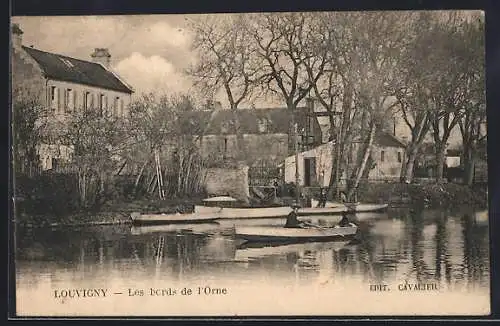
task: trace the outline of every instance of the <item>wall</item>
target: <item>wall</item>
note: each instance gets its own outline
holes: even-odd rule
[[[107,104],[108,112],[114,115],[121,116],[126,115],[128,106],[131,100],[131,95],[129,94],[97,87],[86,85],[63,81],[49,80],[47,87],[47,94],[49,94],[51,87],[56,87],[58,91],[58,100],[49,103],[53,113],[57,115],[63,115],[68,114],[77,110],[81,110],[84,106],[84,92],[89,92],[93,98],[94,107],[97,107],[99,95],[104,95],[107,100]],[[64,100],[64,90],[71,89],[75,96],[74,110],[69,110],[65,109]],[[114,107],[114,98],[119,97],[123,102],[123,110]]]
[[[248,178],[248,166],[242,165],[235,168],[211,168],[205,169],[204,173],[205,177],[204,186],[207,195],[213,195],[217,196],[228,195],[240,200],[247,202],[249,197]]]
[[[69,82],[53,80],[48,80],[44,77],[43,72],[35,60],[20,47],[13,46],[11,54],[12,62],[12,81],[13,89],[21,86],[29,90],[38,96],[40,101],[47,109],[49,116],[49,121],[64,121],[68,114],[82,108],[84,103],[83,98],[84,92],[90,92],[94,98],[94,104],[98,103],[97,97],[102,93],[107,99],[107,106],[112,113],[122,116],[127,113],[127,108],[131,100],[131,95],[129,94],[101,88]],[[72,152],[69,147],[44,144],[38,148],[42,169],[45,170],[52,169],[52,159],[59,159],[65,161],[69,161]],[[64,100],[64,90],[71,88],[75,95],[74,109],[70,110],[65,109]],[[114,111],[113,99],[117,97],[123,100],[123,110],[118,110]],[[50,91],[52,86],[57,88],[57,98],[52,102]]]
[[[249,165],[259,164],[263,162],[278,165],[287,155],[287,148],[288,134],[246,134],[242,135],[241,152],[238,148],[236,135],[231,135],[205,135],[202,139],[201,145],[203,157],[222,161],[223,157],[230,158],[237,158],[238,154],[242,154],[241,159]],[[226,139],[226,145],[224,141]]]
[[[22,87],[29,89],[29,91],[36,95],[41,104],[46,105],[45,86],[45,79],[42,71],[37,64],[25,51],[20,48],[12,46],[11,55],[11,66],[12,90]]]
[[[386,147],[374,146],[372,150],[372,157],[375,161],[375,167],[370,171],[369,175],[369,179],[385,179],[383,180],[392,179],[399,179],[401,171],[402,163],[405,159],[404,154],[404,148],[392,147]],[[384,153],[384,159],[382,162],[382,150]],[[398,159],[398,152],[400,156],[401,160]]]
[[[327,143],[305,152],[299,153],[299,162],[298,166],[299,170],[299,184],[304,186],[304,171],[305,173],[304,159],[314,157],[316,158],[316,171],[317,181],[320,186],[328,186],[331,175],[332,165],[332,152],[334,149],[334,143],[332,142]],[[296,179],[295,176],[295,156],[288,156],[285,161],[285,182],[289,183],[290,182],[295,183]]]
[[[398,160],[398,152],[401,152],[401,160],[404,161],[404,149],[392,147],[380,147],[375,145],[372,150],[372,157],[376,162],[375,168],[370,171],[369,178],[373,180],[380,179],[390,179],[399,178],[402,165]],[[316,157],[316,171],[317,181],[320,186],[328,186],[331,175],[334,144],[332,141],[305,152],[299,153],[299,184],[304,185],[304,158]],[[295,156],[288,156],[284,162],[284,166],[285,182],[291,182],[295,183]],[[384,158],[384,162],[381,161],[381,151],[385,151]],[[344,181],[348,173],[344,172],[342,178]]]

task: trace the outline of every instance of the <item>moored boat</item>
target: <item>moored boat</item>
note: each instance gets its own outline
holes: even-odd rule
[[[219,219],[241,219],[264,218],[274,218],[287,216],[292,210],[292,208],[287,206],[271,207],[244,208],[218,207],[195,205],[195,214],[212,214]],[[333,215],[345,213],[372,212],[378,212],[386,210],[389,206],[386,204],[362,204],[344,205],[336,207],[326,207],[322,208],[316,207],[304,207],[298,209],[298,215],[302,216],[317,215]]]
[[[196,214],[212,214],[219,219],[241,219],[264,218],[274,218],[287,216],[292,210],[292,208],[287,206],[269,207],[252,207],[248,208],[244,207],[240,208],[224,207],[217,207],[196,205],[194,210]]]
[[[253,227],[235,227],[235,234],[236,238],[246,241],[259,242],[296,242],[319,241],[323,241],[335,239],[348,239],[356,235],[358,228],[356,225],[351,223],[349,226],[342,227],[338,226],[332,227],[322,227],[318,226],[294,228],[274,227],[259,226]]]
[[[357,204],[343,204],[343,206],[331,207],[303,207],[298,210],[298,215],[304,216],[305,215],[326,215],[333,214],[352,213],[354,214],[360,212],[378,212],[386,210],[388,208],[388,204]]]
[[[135,224],[145,225],[158,224],[193,223],[199,223],[214,222],[217,218],[214,214],[199,214],[195,213],[183,214],[178,213],[174,214],[148,214],[132,213],[131,215],[132,223]]]

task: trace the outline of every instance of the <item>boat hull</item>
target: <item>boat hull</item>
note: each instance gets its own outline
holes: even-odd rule
[[[265,218],[274,218],[287,216],[292,210],[292,208],[287,206],[259,208],[231,208],[199,206],[195,206],[195,214],[212,214],[219,219],[242,219]],[[344,213],[371,212],[377,212],[384,211],[388,208],[388,204],[363,204],[345,205],[341,205],[343,206],[318,208],[319,207],[305,207],[298,210],[298,216],[325,215],[336,215]]]
[[[148,225],[171,224],[186,224],[201,223],[216,222],[217,217],[213,215],[189,214],[140,214],[135,213],[131,214],[132,223],[136,225]]]
[[[266,218],[274,218],[287,216],[292,210],[292,208],[287,206],[274,207],[256,208],[232,208],[220,207],[200,206],[196,205],[195,208],[195,214],[212,214],[216,215],[218,219],[243,219]]]
[[[346,227],[335,227],[323,228],[319,227],[303,228],[264,227],[237,227],[235,230],[235,235],[238,239],[250,242],[302,242],[325,241],[337,239],[349,239],[355,236],[357,232],[357,226],[353,225]]]

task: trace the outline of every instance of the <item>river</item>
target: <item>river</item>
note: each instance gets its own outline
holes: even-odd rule
[[[231,222],[221,225],[198,225],[190,230],[182,230],[188,226],[144,227],[116,226],[70,229],[18,229],[16,236],[16,305],[18,314],[26,316],[124,316],[315,315],[335,316],[344,315],[480,315],[489,313],[490,270],[488,223],[476,221],[473,214],[454,214],[442,211],[391,210],[387,213],[352,219],[360,225],[357,240],[248,248],[240,246],[233,238]],[[285,222],[278,219],[265,221],[274,225]]]

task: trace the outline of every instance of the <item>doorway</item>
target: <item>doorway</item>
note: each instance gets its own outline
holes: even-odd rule
[[[315,157],[311,157],[309,158],[304,158],[304,186],[308,187],[309,186],[310,186],[316,182],[316,159]]]

